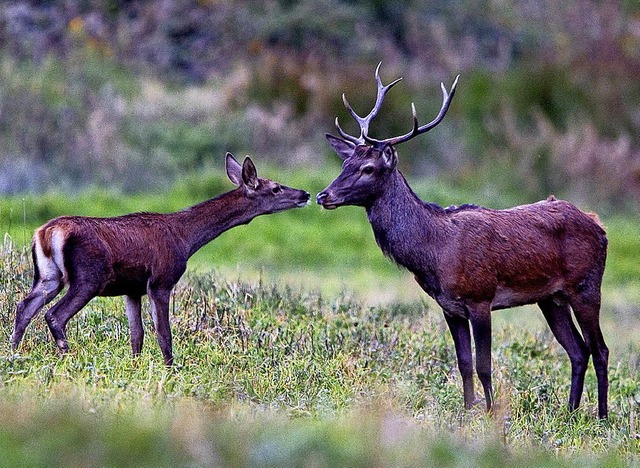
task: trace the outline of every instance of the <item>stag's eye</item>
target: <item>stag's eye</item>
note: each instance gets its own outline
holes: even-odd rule
[[[277,194],[281,192],[282,190],[280,186],[276,185],[276,186],[271,189],[273,190],[271,190],[273,194]]]
[[[374,166],[370,165],[367,165],[363,167],[362,170],[363,173],[368,175],[373,173],[375,169]]]

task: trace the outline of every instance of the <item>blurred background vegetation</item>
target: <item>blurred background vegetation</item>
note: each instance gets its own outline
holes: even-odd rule
[[[453,187],[473,188],[477,193],[499,194],[507,204],[534,201],[552,193],[602,213],[637,211],[640,200],[640,6],[636,0],[614,2],[545,0],[464,0],[459,2],[331,0],[186,1],[67,0],[57,1],[8,1],[0,7],[0,193],[5,195],[54,189],[72,191],[95,186],[130,192],[161,189],[185,176],[211,168],[220,171],[224,151],[250,154],[279,168],[321,171],[335,159],[324,139],[324,132],[334,132],[333,121],[337,115],[347,130],[356,131],[339,98],[344,91],[357,111],[367,112],[375,96],[374,67],[380,60],[385,83],[402,75],[405,81],[392,91],[371,132],[380,138],[407,131],[411,123],[410,102],[415,101],[421,120],[431,119],[440,106],[439,81],[449,86],[458,73],[462,77],[449,115],[435,131],[400,147],[402,169],[412,178],[436,177]]]

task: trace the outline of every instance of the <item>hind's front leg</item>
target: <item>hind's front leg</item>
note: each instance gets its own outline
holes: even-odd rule
[[[172,344],[172,340],[169,316],[169,305],[171,292],[171,288],[154,288],[150,286],[148,289],[148,294],[150,301],[158,342],[164,359],[165,365],[169,367],[173,365]]]
[[[136,356],[141,354],[144,336],[144,330],[142,325],[141,312],[141,296],[129,296],[125,296],[125,308],[130,330],[130,341],[133,355]]]

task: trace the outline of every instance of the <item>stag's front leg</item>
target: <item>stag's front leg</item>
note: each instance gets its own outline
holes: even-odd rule
[[[149,287],[148,291],[151,307],[151,314],[153,319],[159,345],[164,359],[165,365],[169,367],[173,365],[172,346],[172,339],[170,327],[169,312],[169,307],[171,288],[155,288]]]
[[[469,322],[466,318],[456,315],[452,315],[445,311],[444,312],[445,319],[448,325],[454,341],[458,365],[463,384],[463,391],[465,408],[469,409],[475,404],[475,396],[473,378],[473,366]]]
[[[477,304],[469,308],[469,316],[473,330],[474,339],[476,351],[476,370],[480,381],[483,387],[488,413],[493,408],[493,394],[491,376],[492,365],[491,364],[491,307],[489,303],[485,304]]]

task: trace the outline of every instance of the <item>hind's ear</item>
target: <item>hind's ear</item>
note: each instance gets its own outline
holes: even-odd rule
[[[254,164],[251,159],[247,156],[243,162],[242,173],[242,179],[245,184],[250,187],[254,189],[258,188],[258,180],[257,171]]]
[[[356,145],[353,143],[342,139],[326,133],[326,137],[329,142],[340,158],[344,160],[352,156]]]
[[[243,184],[242,175],[242,168],[230,152],[226,152],[226,171],[229,178],[235,186],[239,186]]]

